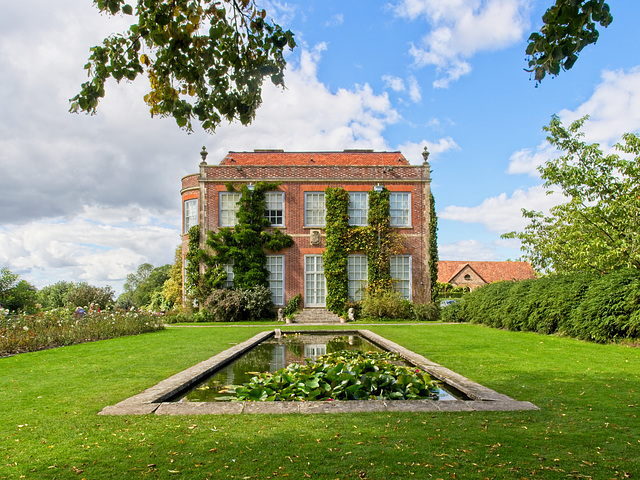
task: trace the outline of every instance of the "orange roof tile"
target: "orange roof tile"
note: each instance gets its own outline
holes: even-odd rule
[[[267,166],[274,165],[278,166],[287,165],[320,165],[369,166],[397,166],[410,165],[401,152],[375,152],[368,150],[346,150],[342,152],[288,152],[272,150],[259,150],[252,152],[229,152],[219,165],[246,165]]]
[[[504,280],[520,280],[536,278],[535,272],[528,262],[508,261],[501,262],[481,261],[438,261],[438,282],[443,283],[448,283],[452,279],[464,268],[468,265],[471,268],[488,283],[491,283]]]

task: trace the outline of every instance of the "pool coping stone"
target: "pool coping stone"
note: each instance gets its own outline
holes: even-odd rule
[[[322,414],[380,412],[441,412],[538,410],[538,406],[526,401],[518,401],[470,380],[428,359],[368,330],[337,330],[342,334],[358,334],[377,346],[401,356],[410,363],[466,394],[472,400],[450,400],[444,401],[420,400],[318,401],[282,402],[171,402],[167,400],[197,384],[213,372],[227,365],[264,340],[280,334],[279,329],[259,333],[251,338],[178,373],[139,393],[116,404],[103,408],[98,415],[180,415],[287,414]],[[286,333],[314,333],[313,329],[298,331],[286,331]],[[334,333],[334,331],[320,330],[321,333]]]

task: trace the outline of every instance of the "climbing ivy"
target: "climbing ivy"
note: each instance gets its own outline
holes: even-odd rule
[[[327,282],[327,309],[337,313],[343,313],[348,299],[348,286],[347,259],[349,254],[362,253],[366,255],[368,260],[368,292],[374,293],[391,290],[393,285],[389,269],[389,257],[403,250],[400,235],[390,227],[389,208],[389,192],[385,187],[381,192],[369,191],[368,226],[349,226],[349,193],[340,187],[334,188],[329,187],[325,191],[326,215],[326,227],[325,250],[323,256],[325,277]]]
[[[438,253],[437,236],[438,225],[437,224],[437,217],[435,207],[435,199],[432,193],[430,193],[430,205],[429,228],[429,261],[430,283],[432,291],[433,292],[438,280],[438,265],[439,257]]]
[[[188,251],[185,257],[186,264],[185,271],[185,292],[188,297],[193,299],[202,304],[209,295],[213,289],[220,288],[223,284],[226,277],[226,273],[221,265],[212,262],[211,255],[205,250],[200,248],[200,227],[196,224],[188,231]],[[200,273],[200,265],[204,265],[208,267],[203,274]]]
[[[234,287],[241,289],[249,289],[257,285],[268,286],[269,273],[266,267],[266,250],[277,252],[294,245],[293,238],[276,229],[271,233],[264,230],[270,227],[270,222],[265,216],[265,192],[276,190],[280,184],[272,183],[258,182],[251,192],[246,184],[240,185],[241,197],[237,214],[237,223],[233,228],[225,227],[216,232],[209,230],[206,242],[207,249],[199,249],[199,231],[196,240],[192,246],[190,231],[190,252],[196,248],[187,270],[189,285],[201,285],[193,290],[194,297],[203,300],[213,289],[221,287],[226,277],[222,265],[233,264],[234,274]],[[188,273],[197,271],[201,262],[207,267],[204,275]],[[236,191],[232,184],[226,184],[227,191]]]

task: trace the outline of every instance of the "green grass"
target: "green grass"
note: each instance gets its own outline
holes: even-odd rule
[[[388,413],[326,415],[184,416],[96,416],[105,405],[113,404],[266,328],[262,326],[240,327],[169,328],[164,331],[0,358],[0,478],[114,479],[131,478],[281,478],[372,479],[391,478],[620,479],[640,476],[640,349],[622,346],[590,344],[570,339],[499,330],[468,324],[426,325],[378,325],[366,327],[501,393],[537,404],[541,410],[522,412]]]

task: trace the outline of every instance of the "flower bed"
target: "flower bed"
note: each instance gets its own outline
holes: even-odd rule
[[[57,309],[30,315],[19,315],[15,316],[5,315],[0,316],[0,357],[25,352],[40,350],[91,341],[156,331],[164,328],[162,317],[152,313],[139,311],[131,312],[110,311],[79,314],[67,309]]]

